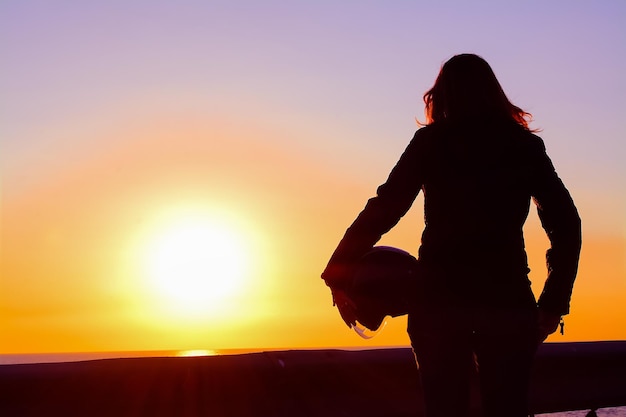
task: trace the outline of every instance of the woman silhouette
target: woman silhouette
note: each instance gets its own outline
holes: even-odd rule
[[[425,223],[418,257],[419,277],[414,302],[409,313],[408,331],[419,368],[423,387],[426,416],[462,417],[469,414],[470,382],[474,366],[478,369],[483,412],[485,416],[527,416],[529,372],[537,346],[556,329],[562,316],[567,315],[581,247],[581,223],[575,205],[548,157],[542,140],[528,128],[530,115],[509,101],[491,68],[485,60],[473,53],[453,56],[443,65],[433,87],[424,96],[427,124],[418,130],[386,181],[348,229],[321,275],[333,292],[334,300],[346,324],[355,323],[354,305],[344,291],[354,265],[409,209],[421,189],[424,194]],[[535,202],[539,217],[552,246],[547,253],[548,274],[540,299],[536,301],[531,291],[522,228],[528,215],[531,198]]]

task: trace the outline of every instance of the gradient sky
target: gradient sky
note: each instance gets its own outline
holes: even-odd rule
[[[553,335],[551,341],[626,339],[626,143],[626,81],[626,3],[622,1],[285,1],[8,1],[0,2],[0,166],[1,170],[0,311],[0,353],[175,349],[280,348],[406,345],[405,318],[394,319],[376,339],[363,341],[343,325],[319,276],[344,231],[385,178],[416,129],[415,118],[423,119],[422,94],[431,86],[442,63],[457,52],[479,53],[492,65],[511,101],[532,113],[556,167],[578,205],[584,224],[584,248],[565,336]],[[247,268],[237,289],[207,302],[204,311],[190,311],[183,301],[158,292],[144,264],[156,262],[147,253],[179,223],[201,218],[221,225],[240,246],[241,263]],[[533,210],[526,230],[534,291],[540,292],[546,272],[544,258],[547,243]],[[382,242],[416,252],[422,225],[421,196],[412,210]]]

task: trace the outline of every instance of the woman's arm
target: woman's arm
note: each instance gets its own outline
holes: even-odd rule
[[[377,195],[370,199],[352,224],[347,230],[333,254],[324,272],[322,277],[331,288],[343,288],[347,284],[346,280],[353,265],[378,242],[382,235],[394,227],[410,208],[422,185],[421,170],[421,142],[424,129],[419,129],[416,134],[391,172],[386,182],[377,189]]]
[[[581,220],[570,194],[558,176],[549,157],[547,156],[543,142],[539,138],[537,157],[533,196],[541,223],[552,245],[546,255],[548,274],[543,290],[538,302],[540,309],[555,314],[564,315],[569,313],[569,304],[574,282],[577,272],[580,253],[582,243]]]

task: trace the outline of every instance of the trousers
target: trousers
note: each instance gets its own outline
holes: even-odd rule
[[[531,366],[539,343],[537,335],[537,307],[519,308],[459,307],[442,305],[436,306],[429,305],[409,312],[408,332],[419,370],[423,391],[426,417],[470,417],[470,398],[472,379],[478,377],[482,415],[486,417],[525,417],[529,415],[528,400]]]

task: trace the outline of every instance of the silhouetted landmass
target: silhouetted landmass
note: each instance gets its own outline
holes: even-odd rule
[[[0,365],[0,416],[231,416],[235,417],[256,416],[392,417],[419,416],[421,401],[418,372],[411,350],[407,348],[357,351],[331,350],[295,350],[206,357],[178,358],[142,358],[106,359],[80,362],[9,365]],[[532,408],[536,413],[626,405],[626,341],[610,342],[546,344],[540,348],[533,375]],[[473,392],[473,402],[476,408],[478,392]]]

